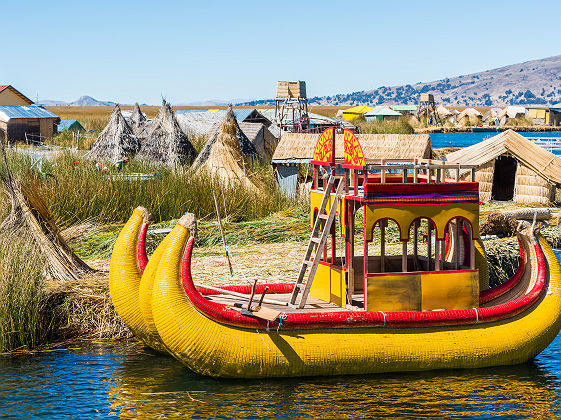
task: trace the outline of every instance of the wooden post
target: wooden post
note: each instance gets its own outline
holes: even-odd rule
[[[407,245],[408,245],[407,241],[403,241],[402,244],[402,272],[407,272],[408,270],[408,260],[407,251],[408,253]]]
[[[414,164],[413,181],[414,183],[418,183],[418,169],[417,167],[418,163],[418,159],[414,159]]]
[[[471,237],[473,236],[473,232],[471,227],[472,226],[468,227],[468,231],[470,246],[470,269],[475,269],[476,265],[475,257],[476,253],[475,246],[475,240]]]
[[[233,268],[230,259],[228,248],[226,244],[225,235],[219,210],[218,205],[218,203],[215,191],[213,190],[212,189],[213,195],[218,222],[224,248],[225,252],[225,255],[227,259],[230,272],[230,273],[233,277]]]
[[[414,236],[413,250],[413,254],[415,259],[419,258],[418,257],[418,235],[419,221],[417,218],[414,223],[414,231],[413,238]]]
[[[471,182],[475,182],[475,168],[472,168],[471,171]]]
[[[441,270],[443,270],[445,269],[446,256],[445,253],[445,241],[444,239],[440,241],[440,252],[441,266],[440,264]]]
[[[432,250],[432,246],[431,241],[432,243],[431,235],[432,237],[432,231],[431,220],[427,220],[428,225],[427,232],[428,239],[427,242],[427,271],[431,271],[431,266]]]
[[[407,183],[407,179],[408,171],[406,167],[404,165],[402,169],[403,174],[401,175],[403,175],[402,179],[403,183]]]
[[[460,266],[460,256],[459,247],[461,234],[461,230],[462,220],[457,218],[456,220],[455,233],[455,241],[454,241],[456,253],[455,257],[454,266],[455,269],[458,270]]]
[[[383,273],[385,272],[385,232],[386,222],[385,220],[379,220],[380,230],[380,272]]]
[[[427,171],[427,182],[430,183],[432,182],[432,169],[430,167],[432,164],[432,160],[430,159],[428,160]]]
[[[436,183],[438,183],[442,182],[442,170],[440,169],[436,169]]]
[[[459,182],[460,180],[460,164],[458,164],[456,170],[456,182]]]
[[[318,189],[318,172],[317,165],[314,165],[313,182],[313,189],[316,190]]]
[[[385,183],[386,177],[386,175],[385,170],[386,172],[385,165],[385,159],[381,159],[381,167],[382,165],[381,172],[381,183]]]
[[[354,169],[352,170],[353,176],[353,180],[354,196],[358,196],[358,170]]]
[[[435,237],[435,260],[434,269],[435,271],[439,271],[441,270],[441,266],[440,249],[441,249],[440,244],[441,241],[436,238],[436,234]]]
[[[367,286],[368,264],[368,243],[366,239],[367,238],[366,233],[366,222],[367,218],[366,207],[365,205],[363,208],[363,280],[364,288],[363,286],[364,300],[364,311],[367,307]]]
[[[350,298],[352,303],[352,297],[354,293],[354,283],[355,279],[354,266],[354,228],[355,224],[354,215],[354,204],[352,200],[346,200],[345,202],[347,205],[347,226],[346,239],[348,247],[347,248],[346,263],[347,261],[347,294]]]

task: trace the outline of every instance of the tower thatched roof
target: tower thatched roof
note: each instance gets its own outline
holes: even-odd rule
[[[196,151],[185,133],[183,133],[176,119],[170,104],[164,100],[160,108],[156,117],[144,126],[141,136],[141,148],[138,157],[154,162],[166,164],[184,163],[192,161],[197,155]]]
[[[134,133],[138,134],[142,129],[144,125],[146,122],[146,116],[142,113],[138,103],[135,103],[129,122],[130,126]]]
[[[224,120],[207,142],[192,166],[195,169],[207,170],[210,174],[217,176],[225,184],[230,184],[239,182],[251,189],[257,188],[247,161],[248,156],[258,156],[254,146],[245,135],[240,128],[235,118],[233,111],[229,109]]]
[[[118,103],[114,108],[111,114],[107,125],[97,139],[87,156],[96,159],[106,159],[116,161],[128,156],[133,156],[139,150],[140,146],[139,140],[134,134],[132,130],[122,115]]]

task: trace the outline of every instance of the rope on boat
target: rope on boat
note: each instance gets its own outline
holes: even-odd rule
[[[475,323],[474,325],[478,324],[479,320],[478,308],[473,308],[475,312],[476,318]]]
[[[268,349],[270,351],[271,349],[270,348],[267,344],[264,339],[261,335],[258,328],[257,330],[256,328],[257,333],[262,340],[265,345]]]
[[[385,312],[381,311],[377,311],[382,314],[384,322],[383,325],[384,328],[386,325],[386,316]]]

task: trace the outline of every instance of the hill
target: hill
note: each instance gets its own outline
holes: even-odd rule
[[[362,104],[376,105],[389,104],[417,104],[420,93],[433,93],[437,102],[452,106],[499,106],[520,104],[545,105],[561,102],[561,55],[548,58],[511,65],[478,73],[441,79],[436,81],[388,87],[383,86],[373,90],[360,91],[351,93],[309,98],[309,105],[347,105],[351,106]],[[262,105],[275,104],[272,100],[246,102],[244,105]]]
[[[76,100],[72,102],[68,102],[53,100],[44,100],[40,101],[40,104],[46,106],[85,106],[83,107],[90,106],[114,106],[116,103],[109,101],[100,101],[90,96],[82,96]]]

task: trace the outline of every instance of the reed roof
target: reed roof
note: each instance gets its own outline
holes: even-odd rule
[[[475,165],[480,167],[502,155],[507,153],[513,156],[544,179],[557,184],[561,184],[561,158],[536,145],[532,142],[521,135],[510,129],[495,136],[474,145],[459,150],[446,155],[447,161],[464,164]]]
[[[121,113],[118,103],[114,107],[109,119],[108,123],[96,140],[87,156],[94,159],[105,159],[113,161],[117,161],[126,157],[130,157],[137,153],[140,147],[140,143],[138,139],[134,134],[132,130],[125,120]]]
[[[196,150],[189,140],[187,136],[181,129],[177,121],[169,103],[164,100],[160,108],[156,117],[144,126],[141,137],[141,148],[138,154],[138,157],[154,162],[165,164],[185,163],[193,160],[197,155]]]
[[[437,114],[441,117],[444,118],[449,117],[454,115],[454,113],[442,105],[439,105],[436,109]]]
[[[278,139],[266,126],[261,123],[241,122],[238,124],[243,132],[253,144],[260,158],[266,160],[270,160],[278,143]]]
[[[466,108],[458,115],[458,119],[460,119],[464,117],[464,116],[475,117],[482,117],[482,115],[480,112],[473,108]]]
[[[193,169],[205,170],[212,175],[218,177],[221,182],[225,184],[240,183],[250,189],[255,189],[257,185],[247,161],[247,157],[251,155],[258,156],[255,147],[239,127],[231,107],[227,112],[226,117],[219,127],[207,142],[199,155],[193,164]]]
[[[377,134],[358,134],[357,136],[363,150],[364,155],[366,159],[400,159],[431,158],[432,149],[429,135]],[[318,134],[283,133],[273,156],[273,162],[281,163],[283,162],[304,163],[308,162],[312,159],[316,143],[320,135]],[[342,134],[336,134],[336,159],[344,159],[344,146]]]
[[[129,122],[130,125],[132,130],[136,133],[138,133],[143,127],[146,122],[146,116],[142,113],[138,103],[135,103],[132,113],[130,117]]]

